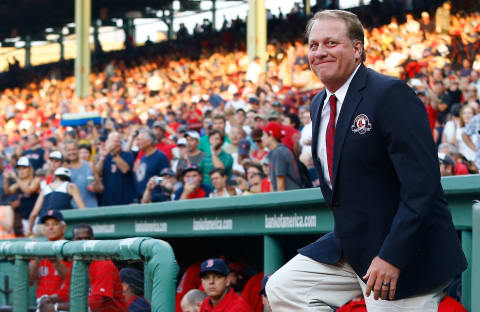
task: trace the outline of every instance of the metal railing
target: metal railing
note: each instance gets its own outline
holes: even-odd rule
[[[159,312],[170,312],[175,310],[175,298],[176,280],[178,272],[178,266],[171,246],[167,243],[160,240],[142,237],[117,240],[98,240],[68,241],[64,240],[52,242],[18,241],[7,241],[0,243],[0,261],[15,261],[14,281],[13,312],[28,312],[28,304],[29,274],[28,265],[31,258],[54,259],[73,259],[73,263],[70,293],[70,311],[74,312],[87,311],[88,301],[88,287],[89,261],[96,259],[129,260],[140,260],[145,261],[145,296],[151,300],[152,311]]]

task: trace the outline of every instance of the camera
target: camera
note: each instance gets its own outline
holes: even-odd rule
[[[157,184],[161,183],[163,180],[163,178],[161,177],[155,177],[154,182]]]

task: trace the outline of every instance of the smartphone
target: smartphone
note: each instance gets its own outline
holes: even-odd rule
[[[163,178],[161,177],[155,177],[154,181],[156,185],[157,184],[160,184],[163,180]]]

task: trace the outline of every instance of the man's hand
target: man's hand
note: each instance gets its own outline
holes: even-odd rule
[[[388,299],[393,300],[395,295],[397,281],[400,273],[400,269],[377,256],[372,261],[366,275],[362,278],[367,281],[366,296],[369,296],[373,288],[374,294],[374,299],[376,300],[380,298],[384,300]]]

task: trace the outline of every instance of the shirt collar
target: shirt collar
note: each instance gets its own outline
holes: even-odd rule
[[[350,84],[353,78],[361,64],[359,64],[352,73],[344,84],[334,93],[338,101],[343,104],[345,98]],[[333,93],[329,91],[327,87],[326,90],[326,94],[327,92],[326,100],[328,100],[332,94]]]

